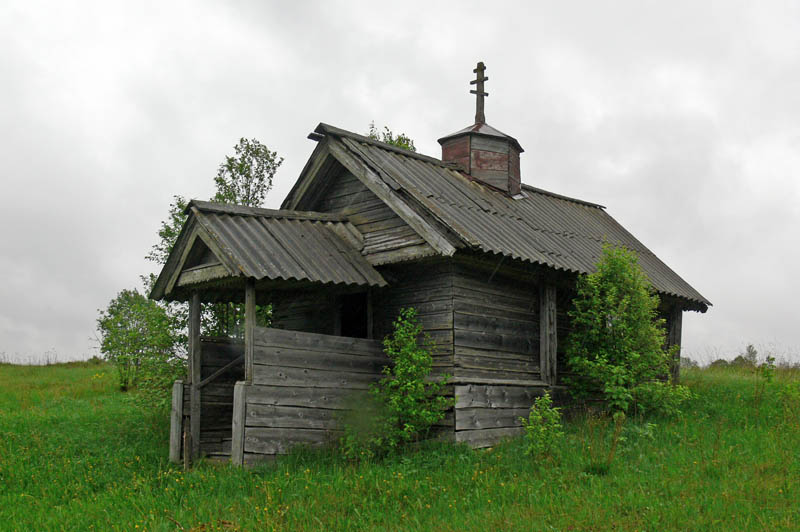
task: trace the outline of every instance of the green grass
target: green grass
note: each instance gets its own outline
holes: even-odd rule
[[[800,530],[800,398],[779,397],[778,390],[800,385],[799,372],[783,371],[759,395],[753,374],[728,370],[697,370],[686,373],[685,380],[697,395],[681,420],[628,421],[614,459],[606,473],[601,462],[608,449],[611,428],[579,416],[566,422],[567,437],[560,457],[538,463],[525,456],[520,441],[510,441],[490,451],[472,451],[463,447],[433,444],[382,464],[351,465],[329,453],[297,453],[278,462],[247,471],[204,462],[189,473],[167,463],[167,418],[143,411],[115,389],[115,378],[108,366],[74,363],[42,367],[0,365],[0,530],[586,530]]]

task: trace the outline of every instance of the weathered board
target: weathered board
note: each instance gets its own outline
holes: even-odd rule
[[[461,378],[489,379],[496,378],[526,380],[536,380],[540,379],[539,360],[539,323],[538,288],[532,279],[526,282],[506,274],[501,264],[487,264],[483,267],[456,262],[454,266],[453,284],[454,324],[454,354],[455,376]]]
[[[421,325],[434,344],[434,374],[453,374],[453,266],[450,260],[430,260],[422,262],[388,267],[382,270],[390,285],[374,294],[374,338],[382,338],[393,332],[393,324],[402,309],[411,307],[416,308]]]
[[[254,364],[253,383],[244,387],[241,394],[244,400],[238,415],[234,417],[235,427],[233,463],[250,463],[288,452],[294,445],[320,445],[335,440],[339,433],[338,427],[342,414],[362,403],[357,400],[381,376],[380,369],[389,363],[378,341],[278,329],[255,327],[254,332]]]
[[[333,179],[322,199],[312,209],[321,212],[332,212],[345,214],[363,236],[363,247],[362,252],[372,264],[384,264],[429,255],[435,252],[416,231],[410,226],[373,192],[366,187],[361,181],[348,171],[342,170],[340,174]]]

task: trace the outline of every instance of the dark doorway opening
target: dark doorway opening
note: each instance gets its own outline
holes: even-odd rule
[[[368,316],[369,306],[367,293],[357,293],[353,294],[342,295],[339,299],[340,331],[341,336],[359,338],[369,338]]]

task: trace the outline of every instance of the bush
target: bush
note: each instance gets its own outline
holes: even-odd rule
[[[668,378],[670,365],[678,346],[666,351],[664,321],[658,317],[659,300],[646,276],[639,266],[635,252],[606,245],[595,273],[579,277],[573,309],[569,311],[572,328],[567,344],[568,365],[573,374],[569,381],[572,393],[579,399],[601,397],[611,411],[626,412],[633,406],[641,410],[653,409],[653,403],[637,405],[637,400],[648,401],[658,396],[665,401],[672,392],[677,396],[669,399],[672,405],[680,404],[687,391],[680,387],[658,387],[656,383]]]
[[[138,386],[146,403],[161,403],[168,398],[171,384],[177,378],[183,374],[183,361],[174,355],[176,340],[168,313],[155,302],[146,298],[135,289],[120,291],[106,309],[101,311],[97,323],[101,338],[100,350],[106,360],[112,363],[117,371],[120,389],[124,391]]]
[[[558,447],[558,443],[562,441],[564,434],[562,429],[560,409],[553,406],[552,399],[547,391],[544,396],[537,398],[531,407],[528,418],[519,418],[525,431],[525,454],[536,457],[551,456]]]
[[[666,382],[652,381],[640,384],[632,390],[633,402],[636,412],[642,415],[651,415],[667,417],[676,417],[680,415],[682,405],[693,397],[692,392],[684,385],[672,385]]]
[[[396,452],[406,445],[426,438],[432,426],[443,418],[446,410],[452,406],[452,399],[441,395],[449,377],[445,375],[439,380],[429,380],[433,362],[431,352],[434,347],[429,336],[424,334],[415,309],[402,309],[394,325],[394,331],[383,340],[384,351],[394,364],[383,369],[384,376],[370,391],[373,401],[358,410],[357,414],[362,415],[360,423],[345,423],[345,434],[341,441],[344,454],[353,459],[381,457]]]

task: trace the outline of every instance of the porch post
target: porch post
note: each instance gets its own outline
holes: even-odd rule
[[[171,409],[169,460],[173,463],[181,463],[181,448],[183,429],[183,403],[184,385],[183,380],[176,380],[173,385]]]
[[[553,386],[556,382],[557,370],[557,319],[556,296],[556,286],[550,282],[543,280],[540,286],[540,368],[541,380]]]
[[[254,279],[249,278],[246,282],[245,295],[245,343],[244,347],[245,365],[245,381],[249,384],[253,383],[254,357],[254,331],[256,316],[256,304],[255,283]]]
[[[189,377],[191,385],[190,392],[190,411],[191,459],[199,457],[200,447],[201,393],[199,386],[202,379],[201,374],[202,363],[201,358],[200,331],[200,301],[199,294],[195,291],[192,295],[189,310],[188,323]]]

